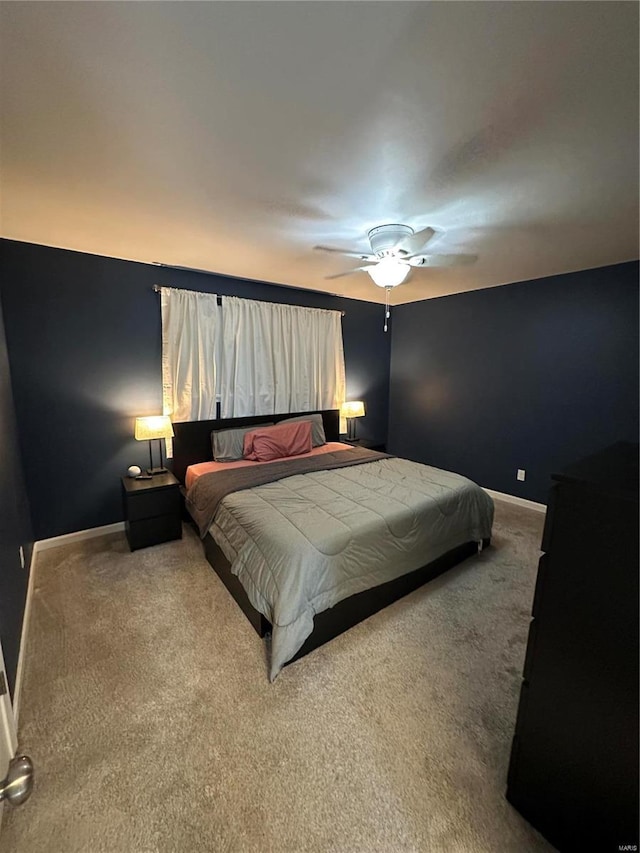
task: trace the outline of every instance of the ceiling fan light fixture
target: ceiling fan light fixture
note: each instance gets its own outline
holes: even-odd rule
[[[396,259],[389,257],[381,260],[375,266],[369,267],[366,270],[375,284],[380,287],[386,288],[398,286],[404,282],[410,270],[410,265],[398,262]]]

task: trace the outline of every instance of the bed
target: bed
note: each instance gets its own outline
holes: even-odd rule
[[[339,443],[339,411],[320,412],[327,444],[301,456],[256,463],[214,464],[210,438],[213,430],[282,422],[292,414],[174,424],[173,472],[182,483],[186,506],[203,539],[206,557],[260,636],[271,635],[270,680],[287,665],[490,544],[493,502],[480,487],[458,475],[380,453]]]

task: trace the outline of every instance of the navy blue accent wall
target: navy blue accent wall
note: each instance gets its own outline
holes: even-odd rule
[[[17,416],[36,540],[122,520],[119,478],[130,464],[148,465],[148,445],[133,440],[134,416],[161,413],[161,328],[159,296],[151,288],[155,284],[298,305],[346,311],[343,326],[348,397],[366,400],[368,415],[358,422],[359,435],[385,442],[387,429],[390,336],[383,333],[383,309],[380,305],[252,281],[159,268],[154,266],[5,240],[0,243],[4,271],[2,294]]]
[[[627,263],[429,300],[393,308],[389,442],[389,452],[461,473],[488,488],[546,503],[550,474],[577,459],[619,440],[638,441],[638,262]],[[515,480],[518,467],[527,470],[525,483]]]
[[[33,544],[33,537],[29,505],[23,475],[16,423],[2,311],[0,309],[0,633],[10,691],[13,696],[28,582],[28,575]],[[19,551],[20,546],[24,548],[25,568],[21,566]]]

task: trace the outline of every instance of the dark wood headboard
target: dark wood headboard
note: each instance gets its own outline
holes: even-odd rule
[[[313,414],[315,412],[299,412],[238,418],[173,423],[174,434],[173,445],[173,459],[168,461],[169,466],[178,480],[184,484],[187,466],[201,462],[213,460],[211,436],[213,430],[276,422],[291,417]],[[321,411],[326,439],[328,442],[339,441],[339,409]]]

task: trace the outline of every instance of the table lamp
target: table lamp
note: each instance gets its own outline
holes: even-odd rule
[[[147,469],[147,473],[151,475],[166,473],[167,469],[163,466],[162,449],[162,439],[172,438],[174,434],[169,416],[151,416],[149,417],[137,417],[135,420],[135,430],[134,434],[136,440],[149,440],[150,467]],[[152,447],[152,440],[157,439],[159,443],[160,461],[160,466],[156,468],[153,467]]]
[[[347,418],[348,440],[356,440],[356,418],[364,416],[365,412],[364,403],[361,401],[344,402],[341,407],[341,417]]]

